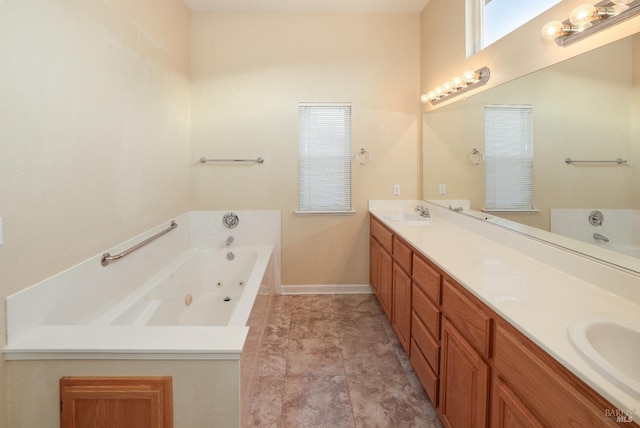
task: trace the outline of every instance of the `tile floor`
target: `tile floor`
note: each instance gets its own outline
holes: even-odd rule
[[[332,427],[412,427],[429,428],[442,426],[436,412],[431,405],[390,325],[373,295],[298,295],[294,296],[276,296],[272,302],[255,372],[254,390],[248,422],[250,427]]]

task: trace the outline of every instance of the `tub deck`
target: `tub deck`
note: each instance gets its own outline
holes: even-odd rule
[[[167,296],[159,285],[168,279],[172,279],[185,262],[204,251],[220,252],[220,249],[190,249],[135,290],[129,295],[90,323],[78,325],[39,325],[17,338],[11,338],[3,350],[6,360],[91,359],[192,360],[239,359],[249,332],[247,321],[271,259],[273,247],[247,247],[234,249],[240,257],[242,252],[253,252],[254,264],[241,291],[233,295],[234,301],[222,302],[228,290],[200,292],[193,305],[185,308],[182,318],[177,321],[173,312],[175,305],[172,299],[158,300],[148,297],[159,294]],[[177,295],[184,296],[185,290],[178,290]],[[208,302],[219,305],[204,308]],[[185,307],[183,296],[180,304]]]
[[[248,326],[113,326],[39,326],[30,333],[6,346],[3,351],[6,360],[102,359],[184,360],[203,359],[239,359],[249,330]]]

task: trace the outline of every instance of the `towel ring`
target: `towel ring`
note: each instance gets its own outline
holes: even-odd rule
[[[358,164],[365,165],[369,163],[372,159],[370,152],[369,152],[363,148],[361,148],[359,152],[356,153],[353,157],[354,161],[358,163]]]
[[[469,161],[472,165],[478,165],[483,163],[485,159],[485,158],[484,154],[475,148],[469,153],[468,157]]]

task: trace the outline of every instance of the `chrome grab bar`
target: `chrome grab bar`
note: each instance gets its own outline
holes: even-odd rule
[[[228,163],[255,163],[262,164],[265,160],[261,157],[260,157],[256,159],[208,159],[205,157],[201,157],[200,160],[201,163],[213,162]]]
[[[124,257],[140,248],[165,234],[174,229],[178,227],[178,224],[172,219],[170,226],[163,230],[148,238],[134,246],[118,254],[112,256],[108,252],[103,254],[101,258],[101,265],[107,267],[111,261],[118,260]]]
[[[619,165],[629,162],[626,160],[621,158],[617,158],[614,160],[574,160],[570,158],[565,158],[565,160],[564,160],[566,164],[583,163],[615,163]]]

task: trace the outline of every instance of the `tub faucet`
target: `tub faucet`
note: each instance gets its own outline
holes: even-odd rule
[[[594,233],[593,238],[597,241],[601,241],[608,242],[610,241],[609,238],[598,233]]]
[[[428,208],[426,208],[423,206],[417,206],[415,209],[415,211],[420,213],[420,216],[427,218],[430,218],[430,214]]]
[[[231,244],[234,240],[233,236],[229,236],[226,241],[226,246],[230,246]]]

